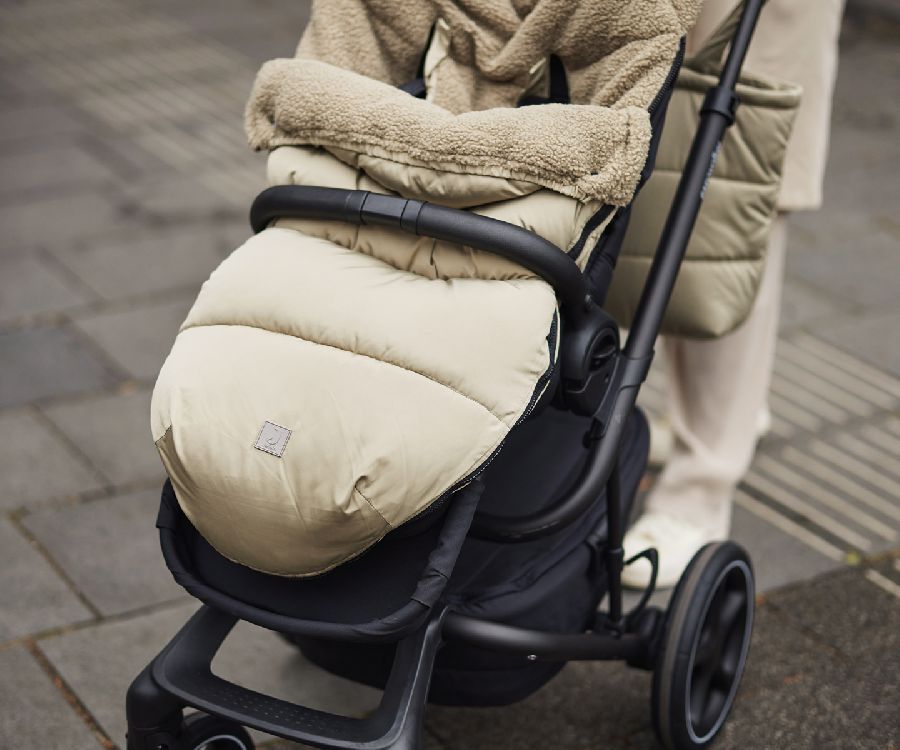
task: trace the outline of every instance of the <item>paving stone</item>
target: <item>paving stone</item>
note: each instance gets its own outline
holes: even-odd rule
[[[51,397],[107,389],[118,383],[121,379],[82,336],[66,326],[16,330],[0,333],[0,359],[3,363],[0,373],[0,408]]]
[[[153,241],[160,246],[150,256],[169,277],[183,278],[184,274],[179,271],[179,264],[198,255],[202,257],[205,246],[212,246],[220,253],[232,250],[234,245],[229,244],[226,249],[221,224],[235,221],[242,225],[246,236],[251,235],[247,219],[248,209],[246,205],[236,208],[223,201],[222,197],[209,189],[192,174],[168,173],[134,182],[122,189],[126,210],[149,221],[167,225],[187,224],[168,233],[162,232]],[[260,177],[264,172],[264,164],[260,160]],[[159,253],[168,252],[172,257],[160,257]]]
[[[128,685],[184,623],[196,608],[193,603],[128,620],[103,624],[40,641],[40,645],[55,667],[112,739],[120,744],[125,733],[124,698]],[[325,710],[342,711],[349,715],[362,715],[377,703],[378,693],[324,674],[306,662],[296,649],[274,634],[241,622],[226,642],[214,664],[216,674],[256,690]]]
[[[9,521],[0,518],[0,601],[4,602],[0,610],[0,642],[91,619],[93,615],[78,599],[46,561],[12,525]]]
[[[881,313],[875,313],[850,319],[829,328],[828,340],[837,347],[853,354],[881,369],[900,377],[900,346],[898,340],[900,329],[900,309]],[[900,250],[897,258],[900,260]]]
[[[117,614],[170,601],[187,595],[183,589],[175,583],[161,556],[155,522],[159,504],[159,488],[147,490],[81,504],[74,507],[44,510],[27,516],[22,522],[66,573],[82,594],[105,616]]]
[[[34,658],[24,648],[16,647],[0,652],[0,674],[15,676],[10,680],[0,680],[0,748],[66,748],[72,750],[97,750],[98,744],[92,733],[71,708]]]
[[[109,301],[194,285],[198,288],[225,255],[236,247],[213,228],[200,227],[167,229],[144,233],[136,237],[119,236],[68,248],[56,253],[59,260],[91,288]]]
[[[62,144],[54,143],[43,148],[0,155],[0,196],[11,196],[30,191],[56,192],[68,186],[86,186],[99,183],[110,183],[114,177],[113,172],[93,155],[75,143]]]
[[[174,301],[78,318],[75,324],[102,347],[105,352],[126,371],[136,378],[150,381],[155,379],[194,300],[195,293]]]
[[[209,28],[207,34],[237,52],[245,56],[252,66],[257,67],[267,60],[280,57],[293,57],[304,27],[299,23],[291,22],[289,26],[282,22],[279,26],[254,25],[251,29],[224,25],[217,28]]]
[[[798,689],[785,691],[777,696],[755,697],[747,709],[748,719],[729,727],[723,747],[739,750],[750,747],[785,748],[800,750],[865,750],[897,747],[899,732],[896,707],[900,702],[900,658],[895,652],[819,671],[800,681]]]
[[[26,97],[21,82],[16,81],[10,70],[0,74],[0,95],[7,106],[20,105],[24,105]]]
[[[131,393],[99,396],[46,408],[45,413],[88,458],[116,485],[138,482],[162,481],[165,475],[150,434],[149,419],[150,392],[145,390]]]
[[[900,600],[863,578],[864,573],[858,569],[847,569],[799,586],[789,586],[766,597],[770,605],[778,610],[781,616],[797,628],[813,634],[851,660],[890,654],[900,655]]]
[[[740,507],[734,507],[733,516],[732,539],[742,545],[749,553],[754,569],[757,592],[767,592],[797,580],[807,580],[836,568],[840,565]]]
[[[0,112],[0,142],[4,143],[1,147],[5,153],[15,148],[14,140],[27,139],[33,142],[37,139],[74,133],[83,128],[84,124],[77,119],[70,110],[57,103],[44,102],[19,105],[5,105]]]
[[[631,670],[618,663],[572,663],[544,688],[526,700],[508,707],[484,709],[469,709],[434,707],[429,709],[427,723],[437,737],[451,750],[487,750],[491,748],[541,749],[554,748],[622,747],[626,737],[646,727],[649,721],[650,677],[648,673]]]
[[[900,660],[896,650],[881,652],[875,647],[863,658],[839,658],[829,646],[832,633],[822,642],[813,639],[779,608],[776,612],[764,605],[758,612],[747,672],[732,718],[724,728],[721,743],[722,748],[788,748],[803,750],[858,748],[889,748],[897,738],[896,706],[900,692]],[[865,607],[870,597],[862,587],[861,572],[855,571],[855,580],[845,581],[859,597],[857,603]],[[826,580],[837,579],[841,576],[828,576]]]
[[[853,310],[849,303],[839,301],[828,295],[811,288],[802,282],[789,278],[785,279],[782,297],[780,320],[780,329],[783,333],[799,328],[810,330],[828,326]]]
[[[92,295],[75,285],[71,280],[64,278],[64,273],[39,257],[36,253],[10,251],[0,254],[0,323],[40,314],[62,311],[86,303],[92,299]]]
[[[792,233],[792,246],[787,258],[787,270],[789,275],[837,298],[838,303],[851,303],[862,308],[894,305],[897,297],[896,280],[897,260],[900,255],[900,241],[886,230],[873,225],[872,221],[848,213],[845,208],[832,208],[806,220],[806,225],[795,221]]]
[[[4,447],[0,455],[0,509],[12,509],[24,506],[31,507],[44,500],[73,496],[100,489],[104,484],[103,479],[57,435],[30,413],[19,411],[0,414],[0,442]]]
[[[271,58],[292,56],[309,17],[310,3],[290,0],[270,0],[254,3],[248,12],[247,0],[204,0],[190,3],[167,2],[163,5],[167,14],[190,26],[195,32],[224,43],[232,52],[239,50],[248,56],[247,65],[253,66]],[[268,46],[263,45],[267,34],[270,40]],[[248,37],[255,42],[248,44]]]
[[[26,202],[8,203],[0,206],[0,224],[3,228],[0,238],[0,248],[31,246],[55,246],[97,236],[128,225],[127,217],[122,214],[114,197],[107,197],[99,193],[81,190],[40,200],[30,199]]]
[[[124,709],[125,693],[130,683],[183,624],[197,607],[193,602],[138,618],[96,625],[73,632],[41,640],[39,646],[62,677],[79,698],[104,731],[118,746],[123,747],[126,728]]]

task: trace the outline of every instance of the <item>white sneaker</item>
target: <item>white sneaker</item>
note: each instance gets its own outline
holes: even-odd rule
[[[674,437],[670,423],[667,419],[653,417],[648,420],[650,436],[648,458],[648,466],[652,468],[661,468],[668,460],[672,452],[674,443]]]
[[[722,535],[714,535],[687,522],[660,512],[648,512],[641,516],[625,536],[623,547],[626,561],[643,550],[653,547],[657,549],[659,556],[659,566],[656,584],[657,589],[671,588],[676,584],[689,563],[698,550],[709,542],[721,539]],[[625,567],[622,574],[622,584],[629,588],[643,590],[649,585],[652,569],[648,560],[641,559]]]

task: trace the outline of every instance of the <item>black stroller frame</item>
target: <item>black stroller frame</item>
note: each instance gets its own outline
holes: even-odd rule
[[[712,741],[728,713],[746,657],[753,610],[753,577],[745,554],[734,544],[707,545],[694,559],[680,582],[667,612],[646,605],[654,588],[657,564],[655,549],[641,553],[653,566],[652,582],[633,611],[624,613],[621,574],[625,563],[622,546],[626,520],[621,494],[617,459],[627,420],[652,361],[656,338],[726,129],[733,123],[738,100],[734,89],[764,0],[747,0],[717,85],[707,91],[693,143],[624,348],[619,347],[617,326],[590,295],[585,278],[572,259],[553,244],[524,229],[465,211],[361,191],[295,186],[269,188],[254,203],[250,221],[256,232],[278,217],[313,218],[392,226],[412,233],[474,247],[513,260],[548,281],[556,291],[563,319],[560,359],[566,408],[593,417],[589,458],[573,486],[550,509],[514,518],[476,514],[469,535],[512,544],[547,536],[578,520],[605,490],[607,494],[607,548],[603,562],[609,586],[608,609],[591,632],[557,634],[506,625],[456,613],[446,606],[435,607],[423,625],[400,637],[382,701],[374,713],[362,719],[333,715],[260,694],[213,676],[210,662],[243,612],[226,604],[219,608],[212,596],[133,683],[127,695],[128,750],[176,750],[205,747],[253,747],[243,725],[315,747],[361,750],[419,750],[423,745],[425,707],[435,655],[443,642],[460,642],[537,661],[624,660],[634,667],[654,670],[654,725],[663,744],[669,748],[702,747]],[[279,631],[317,635],[304,625],[273,613],[266,624]],[[211,716],[183,719],[184,707],[197,708]],[[691,697],[692,685],[704,684],[709,693]]]

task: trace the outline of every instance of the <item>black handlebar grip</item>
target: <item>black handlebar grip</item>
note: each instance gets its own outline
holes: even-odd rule
[[[250,222],[254,232],[260,232],[271,222],[280,218],[304,218],[343,221],[354,224],[374,224],[394,226],[411,233],[465,245],[494,254],[517,263],[545,280],[553,287],[568,318],[580,321],[591,308],[584,278],[574,261],[554,244],[534,233],[509,223],[470,212],[402,198],[363,191],[311,186],[274,186],[259,194],[251,207]]]

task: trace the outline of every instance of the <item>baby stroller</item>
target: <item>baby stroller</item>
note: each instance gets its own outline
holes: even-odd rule
[[[395,103],[410,141],[384,146],[395,124],[342,110],[340,126],[327,130],[318,100],[370,103],[359,98],[364,77],[328,66],[321,30],[347,3],[315,6],[307,52],[327,63],[281,64],[262,77],[247,117],[258,144],[271,149],[269,187],[250,210],[255,237],[212,274],[183,327],[154,392],[154,435],[168,472],[157,523],[165,560],[176,580],[204,605],[130,686],[127,699],[128,750],[253,746],[244,726],[318,748],[422,749],[426,703],[481,706],[510,704],[540,689],[570,660],[619,660],[653,673],[652,721],[665,748],[704,747],[714,740],[729,712],[747,657],[754,607],[754,577],[746,553],[733,543],[709,544],[690,562],[665,611],[649,605],[653,581],[632,610],[624,612],[620,571],[639,557],[658,564],[654,549],[624,561],[621,539],[647,458],[648,428],[635,403],[723,134],[734,119],[736,82],[763,0],[746,0],[718,85],[708,92],[687,163],[625,344],[602,305],[629,216],[629,205],[598,205],[601,192],[614,196],[621,165],[589,172],[576,186],[528,172],[530,162],[545,158],[540,144],[511,172],[489,164],[498,138],[531,136],[516,117],[580,117],[575,101],[586,86],[555,54],[528,70],[541,85],[516,84],[519,109],[473,111],[477,131],[489,136],[473,159],[426,163],[422,145],[455,133],[416,132],[415,107],[427,107],[437,79],[445,94],[467,76],[438,78],[458,17],[441,1],[399,20],[390,5],[371,1],[366,26],[374,35],[396,33],[415,53],[419,76],[396,89],[378,88],[379,102]],[[283,634],[321,668],[384,690],[379,708],[363,719],[334,715],[254,692],[213,675],[210,662],[239,618]],[[589,19],[596,5],[611,8],[599,69],[630,48],[643,70],[658,70],[661,50],[670,53],[652,95],[642,92],[647,127],[629,196],[648,176],[682,54],[690,3],[658,3],[663,26],[646,31],[647,8],[608,2],[579,4]],[[549,241],[557,230],[539,222],[561,196],[574,199],[575,240]],[[410,64],[368,60],[362,51],[357,65],[388,81]],[[641,131],[632,119],[624,138],[602,155],[607,164],[628,153]],[[563,42],[587,26],[580,10],[554,27]],[[330,141],[350,132],[379,146],[356,151]],[[649,40],[669,39],[651,54],[625,32],[633,26]],[[387,255],[404,242],[414,243],[402,264]],[[287,126],[297,96],[307,97],[293,126]],[[553,181],[553,189],[534,192],[525,182]],[[444,206],[407,195],[444,195]],[[564,4],[539,2],[528,17]],[[635,117],[633,103],[607,116]],[[503,200],[484,199],[501,180]],[[371,452],[372,433],[389,446]],[[493,257],[503,270],[483,276]],[[419,356],[423,338],[437,343]],[[488,375],[472,385],[471,371]]]

